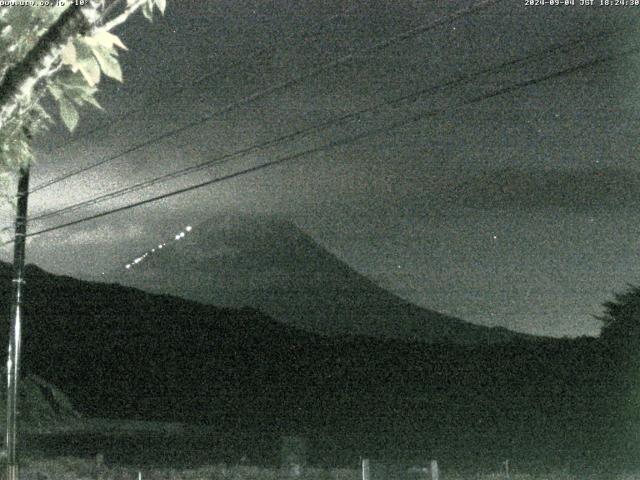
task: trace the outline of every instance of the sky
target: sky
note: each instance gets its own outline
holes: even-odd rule
[[[466,75],[473,79],[408,102],[382,106],[347,122],[256,151],[212,168],[65,215],[30,223],[32,232],[371,131],[378,133],[204,188],[31,238],[26,259],[54,273],[171,292],[171,263],[156,253],[155,268],[163,275],[150,277],[124,266],[189,226],[211,228],[229,218],[281,218],[294,224],[328,251],[384,288],[416,304],[473,322],[541,335],[565,336],[598,335],[601,304],[640,279],[639,244],[640,169],[637,156],[640,146],[635,126],[640,112],[640,55],[624,54],[638,44],[639,7],[538,6],[526,6],[524,0],[504,0],[380,49],[371,47],[475,4],[470,1],[436,2],[405,0],[390,2],[309,1],[185,0],[168,2],[166,15],[148,23],[140,14],[116,31],[130,49],[121,54],[125,83],[102,80],[99,100],[105,111],[82,111],[80,127],[70,134],[59,124],[34,141],[37,162],[31,176],[32,186],[102,160],[167,131],[193,123],[179,133],[30,195],[30,214],[34,216],[229,153]],[[479,101],[497,90],[611,55],[619,58]],[[572,42],[570,46],[480,77],[475,72]],[[274,87],[299,76],[305,79],[280,90]],[[416,115],[423,118],[396,128],[388,127]],[[350,53],[348,62],[321,68]]]

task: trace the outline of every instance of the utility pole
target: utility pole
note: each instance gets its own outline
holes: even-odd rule
[[[0,128],[4,128],[19,108],[38,86],[47,79],[63,47],[69,39],[80,33],[86,32],[92,27],[89,18],[97,18],[97,2],[83,2],[83,7],[76,1],[69,6],[39,39],[36,44],[27,54],[21,62],[11,67],[5,74],[0,84]],[[23,314],[22,310],[27,219],[27,208],[29,185],[29,165],[20,168],[18,175],[17,206],[15,226],[10,337],[8,349],[7,370],[6,433],[6,480],[18,480],[18,460],[16,452],[17,434],[17,413],[22,321]],[[30,132],[26,131],[28,140]]]
[[[56,70],[55,66],[65,45],[78,35],[85,35],[96,25],[124,1],[114,0],[108,7],[104,8],[104,2],[92,1],[71,1],[67,2],[66,8],[40,38],[20,62],[10,67],[0,78],[0,129],[5,129],[10,122],[19,116],[25,114],[28,110],[21,111],[21,105],[28,105],[34,91],[42,86]],[[17,407],[21,341],[25,254],[27,223],[27,208],[29,188],[29,165],[20,168],[18,176],[17,203],[15,226],[12,290],[11,325],[7,365],[6,440],[6,480],[18,480],[18,461],[16,453],[17,433]],[[101,27],[107,31],[122,23],[133,13],[141,8],[152,9],[154,5],[148,0],[129,0],[123,12]],[[156,5],[163,13],[165,1],[155,0]],[[25,131],[28,140],[31,132]]]
[[[22,304],[24,281],[25,248],[26,240],[29,182],[29,165],[20,168],[17,192],[17,207],[15,223],[14,251],[12,289],[11,326],[7,365],[6,437],[7,461],[6,480],[18,480],[18,462],[16,452],[17,428],[17,407],[22,321]]]

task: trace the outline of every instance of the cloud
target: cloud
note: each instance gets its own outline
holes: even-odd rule
[[[99,244],[119,242],[134,240],[139,238],[143,232],[143,227],[139,224],[135,224],[125,225],[117,228],[112,224],[98,224],[93,229],[85,230],[73,231],[62,237],[61,241],[67,245],[76,245]]]

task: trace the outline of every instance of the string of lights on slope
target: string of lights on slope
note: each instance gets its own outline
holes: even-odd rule
[[[148,250],[141,255],[125,265],[125,269],[129,270],[133,268],[137,265],[141,263],[149,257],[167,246],[167,242],[158,243],[157,247],[154,247]],[[186,226],[183,230],[176,234],[173,241],[179,241],[186,237],[186,235],[192,231],[192,226]]]

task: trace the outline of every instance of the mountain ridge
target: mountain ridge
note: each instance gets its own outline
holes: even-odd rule
[[[499,343],[518,338],[535,338],[530,335],[511,331],[503,327],[486,327],[416,305],[382,288],[371,279],[353,269],[293,224],[273,217],[263,218],[247,217],[228,220],[213,220],[195,227],[186,239],[171,244],[132,270],[130,284],[144,289],[146,285],[154,285],[156,291],[178,291],[180,296],[213,305],[247,306],[264,312],[278,321],[328,336],[355,335],[393,338],[430,343]],[[171,272],[170,279],[163,272]]]
[[[24,301],[23,367],[62,387],[82,413],[89,416],[130,417],[144,419],[183,420],[194,415],[209,415],[216,411],[226,419],[238,418],[239,412],[266,412],[259,415],[282,416],[282,396],[291,389],[306,391],[298,401],[315,402],[310,396],[314,391],[329,395],[337,388],[332,381],[336,367],[345,375],[352,375],[344,365],[360,365],[353,372],[371,369],[378,357],[392,359],[393,369],[422,361],[425,343],[356,335],[325,336],[277,321],[253,308],[220,308],[164,294],[153,294],[128,286],[83,281],[70,277],[51,274],[36,266],[27,265]],[[0,299],[8,315],[11,289],[11,266],[0,262]],[[208,407],[210,395],[221,390],[227,393]],[[431,344],[444,352],[452,348],[443,342]],[[0,332],[0,342],[7,344],[8,330]],[[515,337],[518,344],[533,344],[525,337]],[[262,393],[244,398],[248,390]],[[178,415],[173,411],[178,404],[184,411]],[[187,391],[190,399],[182,399]]]
[[[356,336],[326,337],[282,324],[254,309],[220,308],[166,295],[152,294],[130,287],[77,280],[71,277],[57,276],[30,265],[26,269],[23,324],[23,372],[34,373],[60,387],[83,417],[182,422],[216,427],[217,431],[286,434],[330,435],[332,444],[314,445],[329,458],[338,458],[358,441],[358,451],[374,455],[396,445],[419,446],[421,452],[446,446],[452,458],[462,450],[486,457],[483,445],[500,444],[500,452],[513,452],[512,438],[522,439],[520,448],[527,449],[527,438],[538,438],[552,449],[565,447],[566,431],[593,419],[592,401],[580,403],[579,398],[606,398],[610,391],[592,360],[602,354],[595,339],[585,341],[519,337],[511,342],[486,344],[418,343],[404,340]],[[0,263],[0,303],[9,311],[11,287],[10,265]],[[7,346],[8,329],[0,330],[0,342]]]

